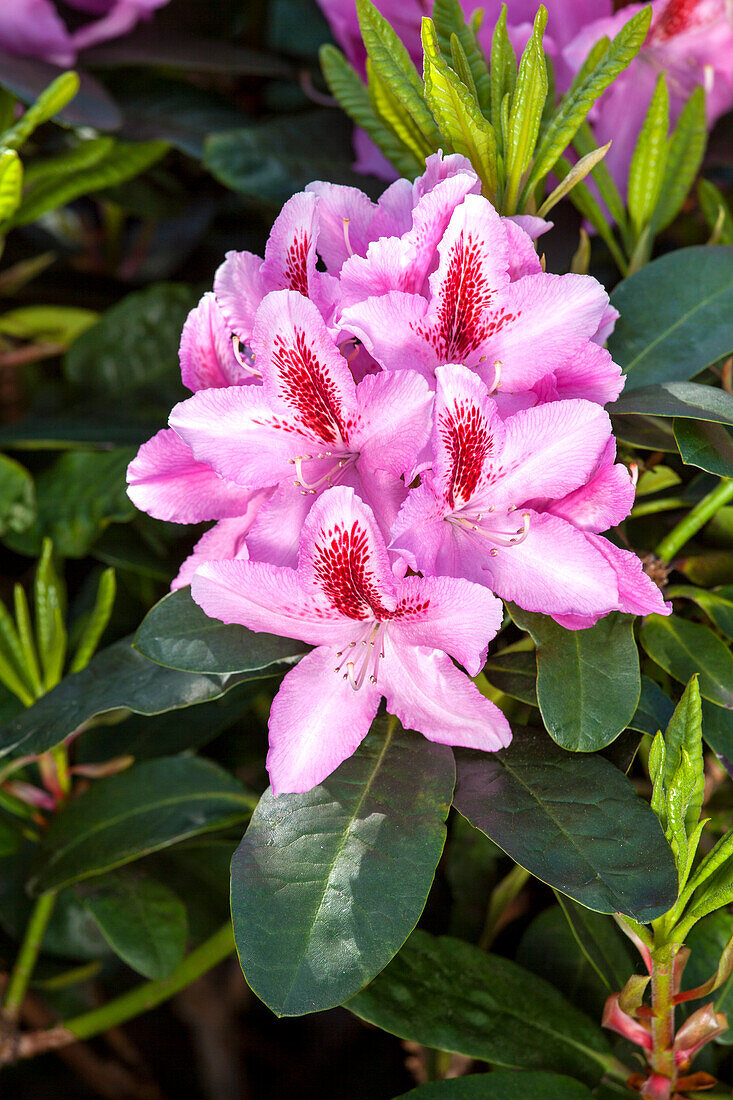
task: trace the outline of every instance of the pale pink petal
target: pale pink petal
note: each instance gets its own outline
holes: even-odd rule
[[[388,711],[396,716],[405,728],[418,731],[433,742],[491,751],[505,747],[511,742],[511,732],[508,722],[500,710],[480,693],[473,683],[452,662],[446,654],[437,650],[403,645],[392,638],[388,629],[385,644],[385,659],[380,663],[379,686],[386,696]]]
[[[611,439],[596,471],[586,484],[559,500],[552,501],[546,505],[546,510],[565,519],[586,532],[600,533],[620,523],[630,512],[634,502],[635,488],[628,470],[624,465],[615,463],[615,441]]]
[[[328,605],[340,614],[361,621],[379,618],[381,613],[393,610],[396,604],[394,580],[386,547],[372,512],[349,487],[336,486],[318,498],[309,513],[302,530],[299,565],[304,590],[318,592]]]
[[[334,343],[316,306],[300,294],[290,291],[278,291],[267,295],[257,313],[252,341],[256,364],[262,374],[264,390],[271,402],[276,402],[293,420],[302,434],[323,445],[318,451],[340,446],[348,440],[356,418],[356,387],[346,361]]]
[[[404,578],[397,591],[398,605],[389,626],[389,633],[396,646],[421,646],[443,650],[458,661],[473,676],[478,674],[485,663],[488,643],[500,629],[503,616],[503,604],[486,588],[462,579],[447,577],[411,577]]]
[[[609,352],[598,344],[594,339],[576,350],[565,363],[555,368],[553,376],[558,399],[582,398],[604,405],[615,400],[623,390],[625,380],[620,367],[613,361]]]
[[[309,192],[301,192],[292,196],[284,205],[273,225],[265,250],[265,258],[261,269],[264,282],[268,291],[281,289],[294,291],[312,300],[324,317],[331,317],[338,285],[334,278],[317,270],[317,246],[319,231],[317,195]]]
[[[425,165],[425,171],[415,179],[413,186],[414,203],[420,202],[421,198],[434,189],[443,181],[453,176],[469,174],[472,178],[473,184],[473,193],[480,194],[480,180],[469,159],[461,154],[444,154],[441,149],[426,158]]]
[[[612,435],[611,423],[607,413],[595,403],[579,400],[571,400],[539,405],[516,413],[505,421],[506,435],[496,482],[490,489],[491,502],[497,505],[519,505],[534,498],[563,497],[585,483],[596,468]]]
[[[409,230],[412,224],[412,212],[415,204],[414,187],[407,179],[401,178],[391,183],[380,196],[377,202],[377,207],[370,229],[370,235],[373,241],[384,236],[400,236]]]
[[[191,596],[209,616],[228,624],[237,623],[257,632],[272,633],[318,645],[330,645],[350,641],[358,624],[351,623],[327,604],[318,591],[305,590],[296,570],[238,558],[234,560],[206,561],[196,572],[191,581]]]
[[[543,232],[549,229],[551,223],[546,223],[541,219],[519,216],[504,219],[504,227],[507,234],[509,249],[509,260],[508,273],[511,281],[515,281],[520,278],[529,275],[542,274],[542,269],[539,256],[533,242],[534,238],[529,233],[520,221],[541,222]]]
[[[163,429],[143,445],[127,470],[128,493],[135,506],[158,519],[181,523],[195,523],[239,515],[245,512],[253,493],[252,489],[224,480],[205,462],[196,461],[188,445],[172,429]]]
[[[598,329],[593,337],[594,342],[602,346],[605,345],[608,338],[614,330],[616,322],[620,315],[618,310],[609,303],[603,315]]]
[[[403,237],[384,236],[371,242],[365,256],[357,254],[350,257],[343,265],[340,275],[340,321],[345,327],[349,327],[344,319],[347,308],[368,298],[383,296],[394,290],[408,291],[412,282],[412,270],[416,262],[416,254],[407,234]]]
[[[437,383],[433,443],[435,457],[434,470],[434,484],[443,496],[448,511],[458,510],[483,491],[488,491],[493,484],[496,469],[502,461],[505,430],[494,401],[489,398],[485,385],[475,373],[460,365],[449,365],[438,368],[436,372]]]
[[[345,261],[353,254],[364,254],[370,242],[370,228],[377,208],[367,195],[357,188],[318,181],[307,185],[306,192],[316,194],[318,230],[317,250],[328,271],[337,276]]]
[[[602,552],[590,540],[596,536],[587,536],[557,516],[528,512],[531,519],[526,540],[508,547],[496,546],[496,556],[487,555],[485,561],[484,583],[502,598],[512,600],[526,610],[555,615],[595,615],[607,613],[618,606],[618,587],[615,573]]]
[[[356,393],[359,412],[357,427],[351,435],[351,442],[360,454],[358,466],[363,477],[369,471],[382,470],[397,477],[410,474],[422,449],[428,441],[430,433],[433,396],[424,377],[413,371],[406,371],[368,375],[359,384]]]
[[[250,340],[256,311],[268,288],[261,271],[263,261],[260,257],[248,252],[229,251],[216,273],[214,279],[214,292],[217,303],[232,333],[236,334],[245,345]]]
[[[234,353],[231,332],[212,292],[207,292],[188,316],[182,331],[179,353],[182,381],[193,392],[203,389],[251,383],[256,377],[253,372],[240,364]]]
[[[432,380],[434,370],[440,361],[433,346],[424,337],[420,331],[428,306],[427,301],[419,295],[393,291],[378,297],[372,297],[346,308],[340,317],[343,328],[358,337],[364,344],[369,352],[384,369],[392,371],[407,369],[416,370]]]
[[[170,586],[173,591],[189,585],[196,571],[207,561],[231,560],[240,558],[247,559],[249,555],[246,539],[247,533],[253,521],[256,509],[252,508],[252,514],[221,520],[202,536],[195,545],[191,554],[183,562],[178,574]]]
[[[271,708],[269,723],[270,747],[267,758],[267,767],[274,794],[308,791],[329,776],[338,765],[353,754],[367,733],[376,714],[381,697],[381,690],[367,681],[356,691],[336,668],[340,659],[333,648],[321,647],[306,655],[285,677]]]
[[[248,536],[248,544],[253,559],[276,565],[296,567],[297,563],[302,527],[315,498],[290,484],[283,484],[275,491],[270,499],[260,510]]]
[[[672,604],[664,601],[663,593],[644,571],[642,562],[634,553],[621,549],[606,539],[594,534],[587,534],[587,538],[591,545],[600,552],[615,572],[619,595],[617,610],[639,615],[658,614],[667,615],[672,613]]]
[[[378,147],[361,128],[355,128],[353,132],[353,143],[356,159],[353,165],[354,171],[360,174],[371,175],[381,180],[390,181],[396,180],[398,174],[395,168]],[[359,44],[363,47],[363,42]]]
[[[433,574],[444,574],[450,576],[461,576],[462,571],[457,564],[451,526],[444,521],[448,507],[439,488],[433,488],[431,476],[424,474],[421,485],[410,490],[393,525],[390,549],[404,557],[413,570]]]
[[[170,424],[189,446],[198,460],[211,466],[226,480],[259,488],[295,478],[294,458],[312,448],[312,441],[297,430],[297,426],[274,414],[264,397],[262,387],[230,387],[200,391],[174,407],[169,418]]]
[[[501,219],[489,216],[488,222],[484,219],[485,205],[493,212],[493,207],[480,197],[480,181],[465,158],[454,155],[443,161],[437,174],[444,177],[424,191],[414,209],[412,230],[402,238],[410,244],[414,257],[414,266],[403,286],[393,288],[422,293],[428,292],[427,280],[445,254],[445,245],[450,248],[465,223],[484,222],[476,225],[478,233],[486,231],[489,224],[487,246],[496,249],[495,261],[501,269],[506,267],[506,246],[504,233],[500,231]],[[429,166],[422,180],[416,181],[415,189],[418,194],[430,171]],[[464,210],[464,202],[470,195],[472,199]]]

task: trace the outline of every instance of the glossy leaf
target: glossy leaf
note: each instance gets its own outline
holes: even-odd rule
[[[16,122],[13,127],[2,135],[2,144],[6,149],[19,149],[38,127],[51,119],[73,100],[79,90],[80,80],[76,72],[70,71],[58,75],[47,88],[42,91],[35,101]]]
[[[486,1074],[470,1074],[466,1076],[424,1085],[400,1096],[397,1100],[529,1100],[584,1100],[591,1100],[592,1093],[580,1082],[564,1075],[535,1072],[514,1073],[495,1071],[488,1078]]]
[[[564,629],[548,617],[523,611],[512,605],[510,609],[515,622],[530,633],[536,645],[537,665],[537,697],[544,724],[553,739],[562,747],[576,751],[591,752],[610,744],[629,723],[637,707],[640,691],[638,653],[634,639],[632,617],[613,613],[589,629],[574,631]]]
[[[608,408],[611,415],[653,416],[670,417],[733,424],[733,397],[722,389],[690,382],[681,382],[643,387],[624,394]]]
[[[454,803],[456,809],[528,871],[589,908],[601,912],[622,912],[646,922],[667,911],[676,899],[677,881],[671,854],[655,816],[620,770],[598,755],[579,755],[562,751],[543,732],[517,726],[511,747],[497,753],[457,752],[457,782]]]
[[[451,57],[455,49],[452,39],[456,38],[463,56],[468,64],[470,80],[476,93],[477,101],[484,116],[488,119],[491,113],[491,90],[490,71],[482,50],[478,43],[473,27],[468,25],[459,0],[434,0],[432,15],[441,51],[446,58]]]
[[[633,717],[629,723],[629,728],[639,732],[648,734],[653,738],[659,730],[665,730],[674,710],[674,704],[655,682],[643,675],[641,681],[641,691],[639,703]]]
[[[129,639],[118,642],[97,654],[83,671],[67,677],[26,711],[5,724],[0,731],[0,757],[14,751],[41,753],[53,747],[83,724],[100,715],[117,710],[130,710],[137,714],[153,715],[207,702],[218,698],[237,685],[249,679],[257,679],[261,673],[218,676],[186,673],[164,668],[133,650]]]
[[[547,10],[540,6],[535,17],[532,33],[521,57],[508,117],[508,126],[504,134],[504,154],[508,183],[505,201],[509,203],[509,213],[514,212],[518,189],[524,173],[531,162],[535,149],[548,90],[547,68],[543,46],[543,36],[547,21]]]
[[[40,844],[28,886],[31,893],[37,894],[98,875],[194,836],[233,825],[247,818],[252,808],[252,798],[237,779],[212,762],[194,757],[181,756],[156,759],[140,763],[117,775],[99,780],[55,815]]]
[[[357,1016],[399,1037],[431,1047],[480,1059],[500,1067],[553,1070],[575,1076],[589,1084],[598,1083],[610,1052],[610,1044],[598,1025],[564,999],[554,987],[505,958],[485,953],[468,943],[447,937],[433,937],[422,931],[415,931],[394,961],[364,990],[346,1004]]]
[[[558,902],[579,949],[609,993],[616,992],[624,986],[633,969],[632,961],[623,938],[611,917],[595,913],[558,893]]]
[[[32,523],[36,515],[35,489],[31,474],[19,463],[4,455],[0,455],[0,537],[8,531],[22,532]]]
[[[647,654],[662,668],[681,683],[687,683],[694,674],[699,673],[701,695],[712,703],[733,710],[733,652],[707,626],[689,621],[676,616],[664,617],[653,614],[644,621],[640,634],[640,641]]]
[[[723,477],[733,478],[733,438],[730,431],[723,425],[705,421],[674,419],[674,431],[681,457],[686,464],[696,466],[708,472]]]
[[[455,773],[451,750],[398,727],[394,719],[379,720],[362,746],[323,783],[305,794],[263,795],[232,862],[231,902],[236,942],[242,968],[251,988],[277,1015],[298,1015],[337,1006],[380,972],[403,944],[422,912],[444,844]]]
[[[692,378],[710,364],[733,350],[733,333],[727,321],[733,310],[733,248],[694,246],[669,253],[647,264],[638,272],[620,283],[611,295],[612,303],[621,315],[608,344],[610,352],[628,376],[622,402],[631,400],[631,391],[657,383],[683,381]]]
[[[671,586],[667,591],[668,598],[673,599],[682,598],[694,601],[706,614],[719,629],[733,640],[733,586],[724,586],[716,590],[711,590],[685,585]]]
[[[117,129],[123,121],[119,110],[102,85],[87,73],[80,73],[79,89],[73,99],[58,111],[58,121],[70,126],[88,126],[98,130],[108,131]],[[9,89],[24,103],[33,104],[58,75],[58,67],[36,58],[19,57],[0,49],[0,82],[3,88]]]
[[[284,663],[291,664],[310,648],[300,641],[252,631],[235,624],[227,625],[206,615],[192,598],[188,587],[167,595],[148,612],[135,637],[134,647],[158,664],[185,671],[222,674],[255,671]]]
[[[152,879],[138,878],[126,873],[113,873],[98,880],[83,892],[83,904],[92,915],[105,939],[116,954],[129,966],[148,979],[155,980],[168,977],[182,959],[185,952],[188,930],[186,908],[170,889]]]
[[[511,651],[507,653],[490,654],[483,671],[486,678],[496,688],[508,695],[532,706],[538,706],[536,685],[537,675],[537,661],[534,649],[533,650]]]
[[[667,134],[669,123],[669,96],[665,73],[660,73],[631,160],[628,182],[628,208],[632,223],[637,234],[648,224],[655,208],[660,194],[667,156]]]

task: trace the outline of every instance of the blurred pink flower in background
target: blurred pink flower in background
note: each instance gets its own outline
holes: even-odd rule
[[[36,57],[63,66],[74,64],[78,51],[103,41],[123,35],[131,31],[140,19],[149,18],[154,10],[165,5],[169,0],[66,0],[68,7],[90,18],[74,28],[69,27],[60,14],[53,0],[3,0],[0,4],[0,49],[21,56]]]

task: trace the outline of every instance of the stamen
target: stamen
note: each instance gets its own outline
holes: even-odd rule
[[[346,247],[349,257],[354,256],[354,250],[351,244],[349,231],[350,221],[348,217],[342,217],[343,229],[343,234]]]
[[[356,461],[359,456],[358,453],[350,453],[338,457],[336,462],[323,474],[314,481],[309,481],[303,471],[303,462],[308,461],[332,459],[336,457],[334,452],[324,452],[314,455],[310,454],[298,456],[288,461],[295,466],[297,477],[294,481],[294,485],[302,490],[301,495],[315,495],[322,487],[331,486],[337,482],[348,467]]]
[[[633,486],[635,489],[638,482],[639,474],[639,470],[638,463],[632,461],[629,465],[629,472]]]
[[[488,387],[490,395],[496,392],[501,387],[501,376],[503,365],[502,360],[496,360],[493,365],[494,371],[494,377],[491,386]]]
[[[348,650],[356,647],[361,643],[357,654],[350,654],[341,650],[336,655],[344,657],[334,670],[337,673],[341,673],[344,680],[348,680],[353,690],[358,690],[362,687],[368,676],[370,683],[377,684],[379,659],[384,658],[384,624],[378,621],[372,620],[368,623],[365,633],[361,638],[349,643]]]
[[[233,353],[239,365],[253,375],[259,378],[263,378],[261,372],[254,367],[254,355],[251,359],[243,357],[242,348],[242,342],[236,334],[232,334],[232,341]]]

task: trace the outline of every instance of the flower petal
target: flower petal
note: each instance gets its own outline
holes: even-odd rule
[[[246,536],[256,514],[256,509],[252,508],[252,514],[221,520],[202,536],[195,545],[191,554],[183,562],[178,574],[170,586],[173,591],[190,584],[195,572],[207,561],[230,560],[241,558],[246,560],[249,556],[246,540]]]
[[[564,363],[554,369],[553,374],[557,399],[582,398],[603,405],[615,400],[624,388],[625,379],[619,366],[613,361],[609,352],[593,340],[584,344]]]
[[[618,524],[627,517],[634,503],[635,489],[629,471],[623,464],[615,463],[615,441],[610,439],[597,469],[588,482],[566,496],[547,505],[547,510],[587,532],[601,533]]]
[[[619,592],[618,610],[639,615],[658,614],[671,615],[672,605],[666,602],[660,589],[643,570],[643,564],[636,554],[619,548],[606,539],[594,534],[590,534],[586,537],[593,547],[600,551],[615,573]]]
[[[343,310],[340,320],[343,329],[359,338],[370,353],[385,370],[396,371],[407,368],[418,371],[431,381],[438,362],[434,348],[424,339],[421,329],[429,304],[422,296],[395,291],[367,298]]]
[[[216,272],[214,279],[214,292],[217,303],[230,329],[245,345],[250,340],[256,311],[267,289],[261,270],[263,261],[260,257],[246,251],[241,252],[231,251],[226,254],[225,259]]]
[[[397,639],[392,639],[388,630],[385,642],[385,658],[380,667],[378,684],[385,694],[389,712],[396,715],[405,728],[417,730],[433,742],[491,751],[505,747],[511,742],[511,732],[508,722],[500,710],[480,693],[467,676],[456,667],[445,653],[420,647],[400,645]]]
[[[449,365],[436,369],[435,423],[433,432],[434,464],[434,485],[442,494],[448,511],[458,510],[483,491],[488,491],[495,478],[495,471],[501,462],[505,436],[505,428],[494,401],[489,397],[486,387],[476,374],[463,366]]]
[[[269,724],[270,748],[267,758],[267,768],[275,795],[283,793],[308,791],[327,777],[341,763],[353,754],[367,733],[377,711],[382,691],[367,682],[357,691],[334,670],[340,661],[332,648],[321,647],[306,655],[285,677],[271,708]]]
[[[357,429],[352,433],[352,443],[360,455],[358,465],[363,477],[366,471],[383,470],[397,477],[410,474],[414,468],[421,450],[427,444],[430,433],[433,396],[425,379],[415,371],[406,371],[368,375],[361,381],[356,391],[359,413]]]
[[[370,227],[377,208],[367,195],[358,188],[318,181],[307,185],[306,192],[317,196],[317,213],[318,227],[317,250],[328,271],[336,276],[345,262],[352,254],[364,254],[370,242]]]
[[[183,384],[193,392],[203,389],[225,387],[231,385],[249,384],[255,380],[255,375],[240,364],[234,354],[231,333],[213,293],[207,292],[198,304],[189,314],[182,330],[179,353]]]
[[[143,445],[127,470],[128,493],[135,506],[157,519],[181,523],[194,523],[240,515],[245,512],[252,497],[253,490],[226,480],[218,475],[210,465],[195,459],[190,448],[176,432],[170,429],[163,429]]]

